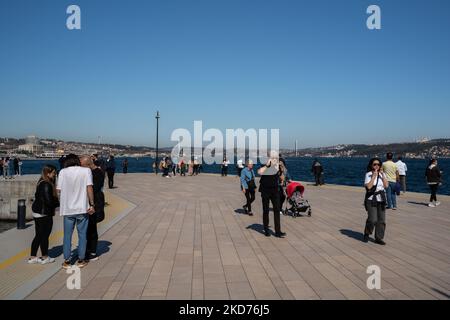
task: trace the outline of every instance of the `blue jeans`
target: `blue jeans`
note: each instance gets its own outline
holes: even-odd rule
[[[389,182],[389,185],[387,189],[386,188],[387,203],[387,207],[390,208],[397,208],[396,197],[395,188],[396,182]]]
[[[88,218],[88,214],[75,214],[77,215],[64,216],[64,230],[63,251],[65,260],[70,260],[71,254],[71,248],[72,236],[75,224],[77,228],[78,238],[78,260],[85,260],[85,255],[87,242],[87,238]]]

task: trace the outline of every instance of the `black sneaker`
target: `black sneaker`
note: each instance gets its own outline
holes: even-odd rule
[[[252,212],[248,212],[249,217],[250,216],[253,216],[253,213]]]
[[[286,235],[286,233],[284,232],[277,232],[275,235],[276,237],[281,238],[285,237]]]
[[[99,260],[99,258],[97,254],[92,253],[88,255],[87,256],[87,260],[91,261],[95,261]]]
[[[363,241],[363,242],[367,243],[369,240],[369,235],[368,234],[364,234]]]
[[[382,240],[378,239],[376,239],[375,242],[376,244],[383,245],[383,246],[387,244]]]
[[[270,233],[269,230],[265,229],[267,230],[264,230],[264,233],[266,237],[270,237]]]
[[[244,204],[243,209],[246,215],[247,214],[248,214],[247,206],[245,205]]]

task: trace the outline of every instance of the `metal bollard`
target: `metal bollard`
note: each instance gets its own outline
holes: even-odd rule
[[[20,199],[18,200],[17,217],[17,229],[25,229],[26,225],[26,200],[24,199]]]

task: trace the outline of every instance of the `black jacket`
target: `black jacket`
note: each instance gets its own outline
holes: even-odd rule
[[[441,181],[441,173],[439,168],[436,164],[431,170],[430,167],[427,167],[425,175],[427,180],[427,183],[440,183]]]
[[[35,213],[41,214],[49,216],[55,216],[55,210],[59,205],[59,200],[54,196],[53,189],[53,185],[45,181],[41,181],[38,185],[36,190],[35,197],[35,203],[36,203],[33,207],[33,211],[40,211]],[[36,210],[38,208],[41,210]]]

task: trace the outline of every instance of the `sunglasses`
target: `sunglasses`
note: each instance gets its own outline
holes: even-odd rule
[[[379,163],[374,163],[373,166],[381,166],[381,164]]]

